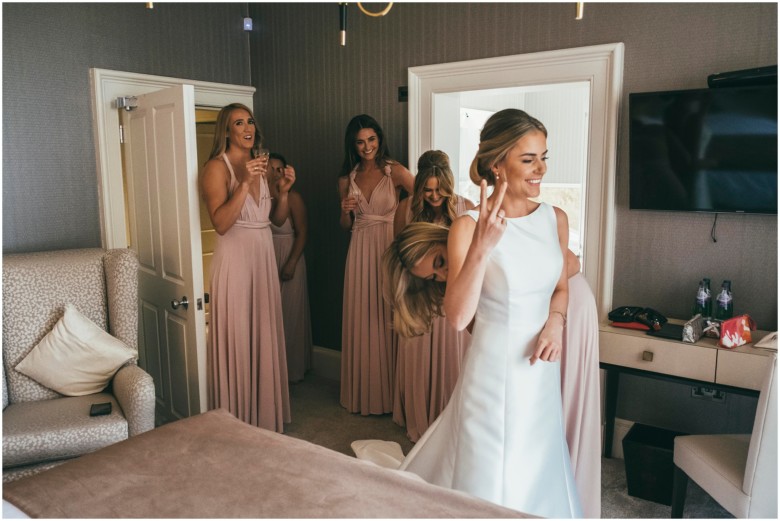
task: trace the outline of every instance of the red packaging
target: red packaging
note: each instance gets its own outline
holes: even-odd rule
[[[639,322],[611,322],[610,325],[614,327],[628,328],[629,329],[646,330],[644,331],[650,330],[650,327],[646,325]]]
[[[751,330],[757,329],[755,323],[751,317],[745,314],[722,321],[721,326],[719,345],[722,347],[732,348],[750,343],[752,340]]]

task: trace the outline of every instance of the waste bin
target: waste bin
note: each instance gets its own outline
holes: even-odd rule
[[[635,423],[624,438],[622,442],[625,462],[627,487],[629,495],[667,505],[671,505],[673,478],[674,471],[673,456],[674,437],[686,434],[641,424]]]

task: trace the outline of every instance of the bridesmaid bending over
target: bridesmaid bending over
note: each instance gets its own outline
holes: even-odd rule
[[[424,327],[417,330],[405,326],[407,320],[414,320],[414,311],[399,305],[394,310],[394,329],[399,333],[393,409],[393,420],[401,426],[405,426],[410,440],[416,442],[444,408],[449,400],[460,372],[462,359],[470,340],[470,334],[466,330],[458,331],[441,315],[434,316]],[[422,222],[438,224],[448,228],[457,217],[475,207],[471,201],[454,193],[454,179],[447,154],[436,149],[423,153],[418,161],[413,194],[400,202],[395,215],[394,228],[396,236],[409,222]],[[384,288],[401,292],[408,290],[410,285],[403,283],[404,272],[401,266],[390,258],[383,261],[385,281]],[[441,281],[442,277],[432,273],[431,279]],[[392,303],[394,299],[391,293],[387,298]]]

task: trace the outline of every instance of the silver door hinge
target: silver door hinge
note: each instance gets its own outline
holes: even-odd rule
[[[120,109],[123,108],[128,111],[130,111],[137,107],[138,102],[137,97],[133,96],[126,96],[122,97],[117,97],[115,101],[116,108]]]

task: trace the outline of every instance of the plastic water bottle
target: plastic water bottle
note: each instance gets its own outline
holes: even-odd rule
[[[731,289],[731,280],[724,280],[723,282],[721,291],[718,295],[716,301],[716,305],[715,318],[719,320],[725,320],[733,317],[733,297]]]
[[[693,316],[700,315],[703,317],[706,317],[706,299],[707,295],[703,280],[698,282],[698,287],[693,308]]]
[[[705,318],[709,318],[712,317],[712,296],[710,286],[710,278],[704,278],[703,280],[706,294],[705,305],[705,312],[701,315]]]

